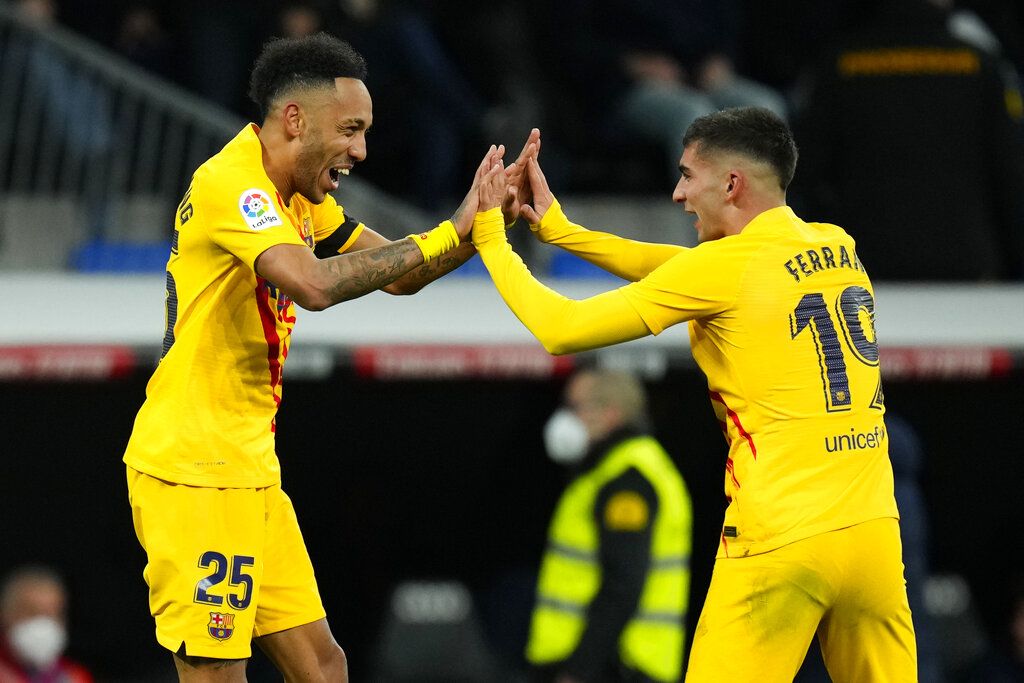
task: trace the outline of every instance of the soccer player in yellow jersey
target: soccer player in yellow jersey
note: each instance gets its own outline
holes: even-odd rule
[[[452,219],[425,233],[391,242],[347,215],[330,195],[346,171],[366,156],[366,134],[372,122],[371,100],[364,84],[365,62],[348,44],[321,33],[309,38],[268,42],[253,69],[250,94],[264,112],[263,125],[248,124],[223,149],[198,168],[177,210],[166,280],[166,323],[162,358],[151,379],[124,456],[135,529],[149,559],[144,573],[158,642],[171,651],[181,681],[243,681],[253,638],[289,681],[347,681],[347,659],[331,634],[291,502],[282,491],[273,433],[297,306],[316,311],[379,289],[395,294],[411,293],[461,264],[475,252],[468,239],[477,198],[476,186]]]
[[[688,321],[693,356],[708,378],[710,400],[730,448],[725,469],[726,511],[712,580],[693,640],[686,681],[791,681],[816,634],[833,681],[916,681],[916,649],[904,578],[873,318],[873,289],[850,236],[838,226],[801,221],[786,204],[786,189],[794,173],[798,152],[786,124],[766,109],[746,108],[717,112],[694,121],[684,137],[679,181],[672,198],[695,216],[699,242],[695,248],[645,244],[570,224],[549,190],[535,156],[540,140],[530,143],[525,169],[518,163],[504,173],[500,160],[484,172],[472,238],[504,301],[551,353],[569,353],[629,341]],[[580,301],[567,299],[535,280],[505,240],[505,223],[521,213],[539,236],[631,281],[623,287]]]

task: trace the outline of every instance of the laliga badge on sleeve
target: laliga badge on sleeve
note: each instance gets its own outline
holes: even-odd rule
[[[264,190],[254,188],[242,192],[239,198],[239,209],[247,225],[254,231],[260,231],[278,225],[282,223],[271,198],[272,194]]]

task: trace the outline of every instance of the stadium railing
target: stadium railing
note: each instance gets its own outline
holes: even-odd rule
[[[160,270],[163,266],[154,255],[169,239],[171,215],[194,169],[231,139],[244,124],[242,119],[141,68],[118,55],[59,25],[34,23],[6,0],[0,0],[0,270],[79,268],[83,270]],[[420,230],[431,221],[420,212],[352,176],[338,194],[339,201],[360,206],[357,216],[371,224],[383,226],[398,235]]]

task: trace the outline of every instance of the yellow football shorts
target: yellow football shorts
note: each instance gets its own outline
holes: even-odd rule
[[[776,681],[792,683],[816,632],[829,674],[836,683],[858,682],[871,683],[917,681],[916,646],[904,577],[898,521],[888,517],[807,538],[766,553],[745,557],[716,560],[709,591],[695,632],[686,678],[687,683],[716,681],[771,683]]]
[[[186,655],[223,659],[243,659],[251,656],[251,639],[319,620],[325,616],[308,553],[303,542],[292,503],[279,485],[256,489],[223,489],[186,486],[157,479],[130,468],[126,470],[135,531],[149,559],[143,575],[148,585],[151,614],[155,617],[158,643],[175,653],[184,645]]]

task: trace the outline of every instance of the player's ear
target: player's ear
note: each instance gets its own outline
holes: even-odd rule
[[[297,137],[302,133],[305,126],[305,120],[303,108],[296,102],[290,101],[285,103],[282,109],[282,115],[283,123],[286,134],[290,137]]]
[[[727,172],[725,191],[726,197],[730,198],[735,196],[737,192],[741,189],[745,182],[745,178],[741,172],[737,170],[731,170]]]

